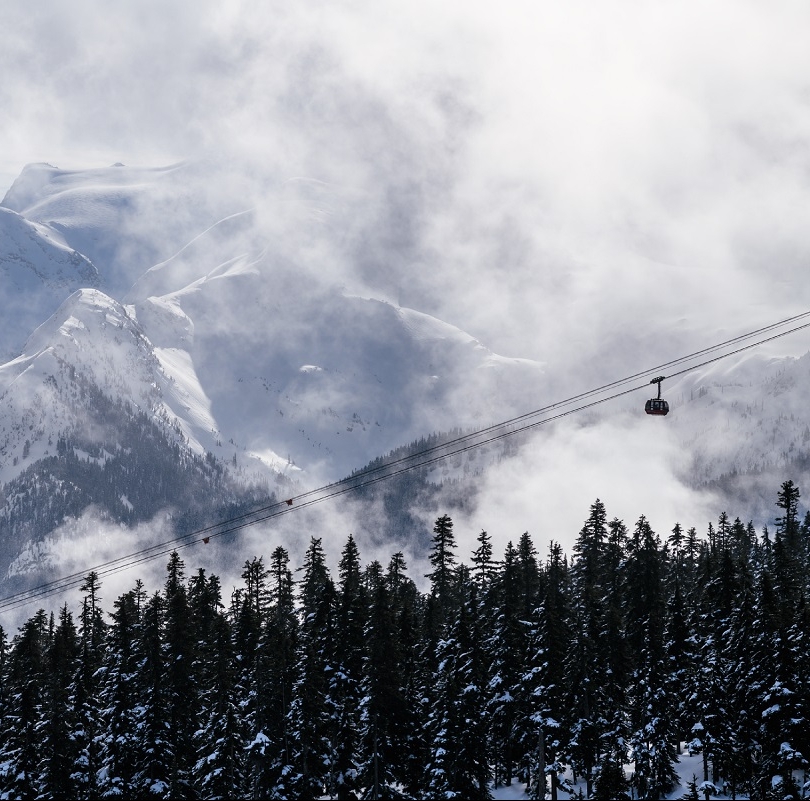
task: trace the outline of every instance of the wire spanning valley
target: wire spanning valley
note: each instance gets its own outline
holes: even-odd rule
[[[810,310],[652,367],[581,393],[422,450],[354,473],[348,477],[257,508],[119,557],[0,598],[0,612],[9,611],[80,586],[91,571],[101,577],[112,575],[183,549],[262,523],[376,484],[417,469],[433,466],[447,459],[545,425],[627,395],[649,388],[650,382],[640,380],[663,371],[671,371],[662,377],[669,380],[797,332],[810,328]]]

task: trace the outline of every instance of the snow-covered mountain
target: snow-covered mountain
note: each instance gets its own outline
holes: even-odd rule
[[[0,513],[1,571],[36,540],[91,507],[114,521],[143,522],[162,509],[197,519],[225,505],[267,497],[292,481],[311,487],[343,477],[377,457],[431,433],[487,425],[556,400],[566,383],[533,360],[501,357],[461,329],[421,311],[400,306],[370,283],[366,263],[360,280],[342,262],[363,244],[341,249],[340,243],[350,237],[358,200],[310,180],[281,181],[255,210],[198,188],[204,184],[200,166],[179,165],[164,169],[109,168],[75,172],[34,164],[23,171],[0,205],[0,283],[5,301],[0,336]],[[783,471],[804,472],[810,462],[810,428],[802,405],[810,390],[810,357],[776,359],[756,352],[701,369],[664,386],[673,408],[667,423],[687,457],[679,469],[683,484],[719,488],[750,510],[771,504],[775,482]]]
[[[514,409],[518,394],[539,385],[543,374],[538,364],[496,356],[465,332],[432,317],[373,298],[350,294],[276,259],[270,250],[240,255],[211,269],[173,292],[134,300],[134,314],[152,341],[166,374],[195,395],[209,399],[208,415],[194,424],[195,437],[205,440],[215,420],[217,440],[229,439],[275,466],[278,453],[311,472],[319,467],[324,477],[344,475],[368,459],[425,432],[496,419],[502,409]]]
[[[319,263],[290,245],[290,236],[311,242],[320,221],[318,213],[295,215],[280,240],[261,234],[252,212],[240,210],[210,223],[207,211],[198,216],[199,231],[168,257],[139,271],[137,246],[155,213],[147,199],[156,197],[160,215],[165,212],[165,182],[175,171],[132,171],[120,166],[86,172],[65,172],[43,164],[27,168],[3,200],[0,254],[8,312],[0,329],[0,350],[15,355],[0,367],[0,528],[5,529],[4,554],[9,561],[25,543],[94,503],[113,519],[144,520],[160,500],[176,508],[194,497],[193,480],[218,484],[208,499],[223,503],[267,491],[293,477],[309,485],[340,478],[379,455],[429,432],[490,422],[513,412],[544,384],[543,368],[533,361],[499,357],[467,333],[436,318],[337,283],[319,269]],[[172,504],[161,492],[140,507],[134,496],[146,497],[147,487],[127,491],[127,475],[136,473],[145,440],[165,449],[178,463],[178,474],[164,479],[177,490]],[[50,514],[33,512],[45,489],[56,496]],[[98,468],[80,480],[70,475],[78,463]],[[157,253],[171,237],[147,246],[146,253]],[[116,485],[102,491],[94,482]]]
[[[4,303],[3,313],[0,317],[0,359],[4,361],[18,355],[30,332],[51,315],[70,292],[81,287],[96,287],[99,282],[98,272],[90,260],[67,244],[60,232],[48,225],[30,221],[16,212],[0,207],[0,293]]]
[[[96,285],[112,296],[120,298],[143,272],[181,247],[203,229],[217,220],[220,214],[216,197],[199,191],[200,174],[194,165],[182,164],[161,168],[135,168],[117,164],[111,167],[88,170],[62,170],[47,164],[31,164],[26,166],[7,192],[0,207],[15,212],[30,223],[46,227],[45,232],[58,242],[79,253],[99,270]]]

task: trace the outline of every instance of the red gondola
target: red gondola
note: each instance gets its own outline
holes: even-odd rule
[[[666,415],[669,411],[669,406],[667,401],[661,398],[661,383],[665,378],[665,376],[660,376],[651,380],[650,383],[657,383],[658,387],[658,394],[657,398],[647,400],[645,407],[645,413],[652,415]]]

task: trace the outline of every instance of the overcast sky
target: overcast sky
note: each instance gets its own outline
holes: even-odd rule
[[[408,1],[272,3],[146,0],[137,4],[46,0],[36,3],[6,2],[0,41],[0,175],[6,187],[27,161],[47,161],[65,169],[121,163],[152,166],[208,156],[275,178],[305,175],[362,195],[378,216],[364,252],[381,285],[404,303],[429,305],[506,355],[583,359],[616,311],[648,322],[654,305],[666,329],[685,316],[727,329],[741,313],[769,317],[771,303],[802,307],[810,293],[794,282],[807,268],[810,162],[810,10],[803,2],[732,2],[657,4],[618,0],[601,3]],[[577,337],[552,345],[560,299],[586,323]]]
[[[442,0],[262,2],[246,0],[143,0],[139,3],[47,0],[35,3],[5,2],[0,49],[0,191],[27,162],[46,161],[65,169],[112,164],[155,166],[203,158],[227,165],[228,180],[209,191],[257,202],[264,182],[313,177],[363,209],[352,244],[352,276],[384,297],[433,313],[475,335],[500,354],[544,360],[575,392],[810,307],[810,7],[803,0],[654,3],[620,0],[585,2]],[[644,444],[614,428],[603,441],[642,453]],[[616,496],[627,500],[636,484],[630,475]],[[785,352],[804,353],[809,343],[785,341]],[[558,440],[561,461],[576,445]],[[493,498],[505,495],[493,478]],[[666,440],[661,451],[678,450]]]

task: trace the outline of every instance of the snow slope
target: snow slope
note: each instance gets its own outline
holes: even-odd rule
[[[280,184],[261,210],[233,207],[214,190],[199,192],[206,170],[180,165],[155,170],[119,166],[75,172],[42,164],[26,167],[0,205],[0,280],[6,307],[0,323],[0,445],[0,482],[7,483],[49,452],[62,431],[91,426],[78,403],[78,379],[153,416],[190,453],[214,458],[244,478],[297,472],[311,485],[339,478],[388,451],[432,432],[491,424],[560,399],[554,380],[537,361],[501,357],[461,329],[420,311],[395,305],[337,262],[348,257],[338,246],[348,218],[357,209],[323,184],[301,180]],[[673,410],[666,424],[677,431],[688,459],[681,479],[697,485],[764,473],[810,465],[810,423],[802,407],[810,392],[810,359],[773,359],[757,353],[711,366],[664,385]],[[598,415],[617,412],[604,406],[585,421],[598,424]],[[268,208],[278,213],[267,225]]]
[[[213,449],[222,435],[210,413],[210,403],[202,390],[185,350],[175,347],[155,348],[137,321],[122,305],[97,289],[83,289],[72,294],[51,317],[30,336],[21,355],[0,367],[0,484],[10,482],[35,461],[53,452],[53,442],[66,432],[78,432],[92,440],[97,423],[84,412],[82,383],[112,399],[127,403],[134,411],[146,413],[170,432],[177,443],[200,457]],[[275,462],[245,457],[241,462],[244,479],[275,478]],[[230,464],[236,449],[231,443],[227,455],[219,455]]]
[[[121,165],[89,170],[62,170],[48,164],[32,164],[25,167],[6,194],[0,206],[16,212],[32,223],[46,224],[51,230],[58,231],[66,244],[88,258],[99,270],[99,287],[119,300],[139,276],[157,261],[167,256],[216,219],[199,196],[199,189],[194,168],[183,164],[160,168],[134,168]]]
[[[184,168],[133,170],[122,167],[76,172],[37,164],[25,169],[0,206],[9,298],[30,297],[15,318],[8,314],[7,350],[15,356],[0,366],[0,488],[12,488],[0,524],[20,526],[17,501],[34,481],[45,487],[65,482],[64,447],[53,469],[58,472],[43,482],[29,468],[52,463],[59,443],[81,441],[76,457],[101,468],[114,458],[117,481],[126,473],[126,453],[136,448],[113,430],[98,403],[100,396],[153,419],[194,470],[192,459],[213,460],[226,475],[220,488],[243,487],[247,493],[297,475],[308,486],[342,477],[377,456],[432,431],[492,422],[524,406],[545,382],[541,365],[524,360],[502,358],[456,327],[418,311],[397,307],[356,286],[354,292],[338,284],[318,259],[324,252],[311,248],[322,232],[340,229],[340,212],[327,188],[300,181],[281,186],[277,206],[284,215],[283,225],[260,230],[253,211],[235,211],[215,218],[183,200]],[[175,255],[143,266],[132,254],[145,236],[145,253],[166,252],[174,240],[158,225],[150,242],[147,222],[155,220],[151,200],[172,197],[176,213],[195,232],[170,251]],[[95,473],[63,499],[89,499],[98,477]],[[4,560],[36,545],[27,540],[6,546]],[[119,499],[101,502],[103,509],[141,512]],[[112,425],[127,425],[127,412]]]
[[[543,380],[542,368],[537,363],[499,358],[470,336],[442,321],[374,299],[355,296],[276,261],[266,251],[226,261],[178,291],[134,303],[134,314],[152,342],[165,372],[180,388],[192,370],[196,376],[188,400],[193,397],[195,437],[212,428],[250,453],[276,464],[279,455],[288,456],[296,465],[327,480],[338,478],[375,456],[428,431],[490,422],[514,407],[518,397],[536,391]]]
[[[98,285],[99,277],[95,266],[88,258],[66,244],[61,234],[48,225],[29,221],[16,212],[0,207],[0,296],[3,302],[3,313],[0,317],[0,360],[4,361],[18,354],[31,331],[54,312],[67,295],[81,287],[93,287]]]
[[[35,330],[28,340],[21,355],[0,367],[0,482],[7,483],[16,477],[31,463],[53,451],[55,438],[61,433],[75,428],[86,432],[90,422],[82,416],[81,392],[77,384],[77,376],[99,388],[107,396],[128,401],[137,409],[161,415],[159,364],[143,334],[118,303],[97,289],[83,289],[72,294],[51,317]]]

